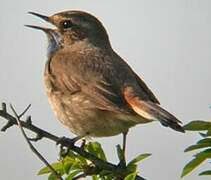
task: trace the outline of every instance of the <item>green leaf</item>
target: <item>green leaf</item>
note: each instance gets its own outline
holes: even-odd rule
[[[68,153],[66,157],[65,155],[65,158],[70,158],[74,160],[77,156],[77,154],[71,150],[70,149]]]
[[[124,160],[124,153],[120,145],[119,144],[115,147],[117,148],[117,153],[119,160],[120,161]]]
[[[51,164],[51,165],[54,169],[55,170],[61,173],[63,170],[63,164],[60,162],[56,163]],[[47,174],[53,172],[47,167],[45,167],[41,169],[38,173],[38,175],[40,175]]]
[[[211,146],[211,138],[206,138],[201,140],[200,140],[196,143],[199,144],[205,144],[210,143]]]
[[[48,180],[58,180],[58,178],[52,173],[48,176]]]
[[[81,169],[82,166],[87,165],[87,163],[86,159],[79,155],[76,154],[74,155],[69,156],[69,155],[64,158],[62,162],[63,162],[64,166],[64,168],[67,168],[64,170],[66,170],[65,172],[69,170],[67,169],[71,167],[72,170],[74,166],[74,169]],[[67,167],[65,167],[66,166],[67,164]]]
[[[138,162],[143,160],[148,157],[152,155],[148,153],[144,153],[146,154],[141,154],[139,155],[131,161],[129,162],[128,166],[132,164],[134,164],[138,163]]]
[[[136,172],[137,170],[137,165],[132,163],[128,165],[127,168],[129,172]]]
[[[198,131],[209,130],[207,129],[211,128],[211,122],[203,121],[191,121],[191,122],[187,124],[183,127],[185,130],[194,131]]]
[[[204,138],[208,137],[207,136],[207,133],[203,133],[199,132],[200,135]]]
[[[211,128],[209,129],[208,130],[208,131],[206,135],[207,136],[211,136]]]
[[[198,144],[190,146],[186,149],[185,148],[185,152],[187,152],[192,151],[197,149],[204,148],[211,147],[211,144],[203,143],[205,144]]]
[[[199,174],[199,176],[206,175],[211,175],[211,170],[206,170],[208,171],[204,171]]]
[[[65,160],[64,164],[64,168],[63,166],[65,172],[67,173],[65,174],[69,174],[69,172],[72,172],[76,170],[82,171],[82,166],[85,164],[80,163],[82,162],[77,159],[74,160],[76,161],[71,161]]]
[[[83,165],[80,164],[80,162],[76,161],[77,162],[73,163],[70,169],[70,171],[75,170],[81,170]]]
[[[106,161],[106,157],[104,152],[100,143],[96,142],[89,142],[85,147],[87,151],[95,155],[99,158],[105,161]]]
[[[77,175],[83,171],[80,170],[77,170],[73,171],[67,176],[65,180],[71,180]]]
[[[193,159],[187,164],[186,165],[183,169],[183,171],[181,177],[183,177],[190,173],[191,172],[204,161],[208,158],[211,158],[211,150],[209,149],[204,151],[203,151],[195,155],[195,158]]]
[[[92,180],[99,180],[97,176],[98,175],[92,175]]]
[[[70,162],[64,162],[63,168],[65,173],[68,174],[69,174],[70,169],[72,165],[72,163]]]
[[[65,157],[65,159],[68,158],[67,160],[73,163],[77,162],[75,161],[82,163],[83,164],[87,164],[87,162],[85,158],[78,154],[70,150],[68,154],[69,155]]]
[[[137,172],[134,172],[130,174],[125,177],[124,180],[135,180],[136,176],[137,176]]]
[[[83,157],[79,155],[76,157],[76,158],[79,163],[80,161],[80,164],[87,165],[87,160]]]

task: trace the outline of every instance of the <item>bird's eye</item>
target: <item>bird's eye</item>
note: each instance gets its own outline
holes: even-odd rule
[[[70,20],[66,20],[62,22],[62,27],[65,29],[70,28],[74,25],[73,24]]]

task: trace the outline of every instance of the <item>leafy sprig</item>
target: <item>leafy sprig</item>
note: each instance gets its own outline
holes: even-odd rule
[[[96,166],[88,160],[80,155],[76,153],[71,150],[68,150],[68,153],[63,156],[63,152],[60,152],[61,156],[59,161],[51,164],[52,167],[66,180],[71,180],[78,179],[78,177],[82,177],[91,176],[93,180],[111,180],[120,178],[124,177],[124,180],[135,180],[136,177],[138,172],[137,168],[137,164],[141,161],[152,155],[148,153],[139,155],[133,159],[126,165],[125,170],[123,174],[118,174],[112,171],[103,170]],[[100,143],[98,142],[89,142],[83,147],[85,151],[86,151],[96,156],[102,160],[107,161],[107,159],[104,151]],[[48,179],[51,180],[56,180],[56,178],[49,168],[50,167],[43,167],[38,173],[38,175],[48,175]],[[117,152],[119,159],[120,163],[121,161],[123,156],[121,147],[118,144],[117,148]],[[68,149],[61,149],[61,151],[65,151]]]
[[[184,126],[184,129],[190,131],[199,131],[202,138],[202,139],[197,142],[196,144],[192,145],[185,149],[185,152],[195,151],[196,150],[201,150],[195,154],[194,153],[194,158],[189,162],[186,165],[183,169],[183,171],[181,177],[183,177],[189,174],[201,164],[205,161],[211,159],[211,122],[207,121],[193,121]],[[211,175],[211,168],[209,170],[205,170],[198,175],[202,176],[207,175]],[[201,132],[202,130],[203,132],[203,133]]]

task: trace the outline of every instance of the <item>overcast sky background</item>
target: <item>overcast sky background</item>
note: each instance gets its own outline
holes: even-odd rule
[[[50,15],[65,10],[77,9],[87,11],[95,15],[102,21],[108,32],[113,47],[132,67],[144,80],[157,96],[163,106],[185,123],[197,119],[210,119],[211,115],[211,84],[211,74],[210,70],[211,64],[211,0],[205,0],[121,0],[59,0],[55,1],[49,0],[24,0],[20,1],[8,0],[1,0],[0,5],[0,85],[0,101],[14,104],[19,113],[31,102],[32,106],[28,114],[32,115],[33,123],[59,136],[67,136],[74,137],[55,118],[49,106],[43,85],[43,71],[46,58],[46,38],[44,34],[24,27],[23,24],[48,25],[37,18],[27,14],[28,11],[34,11],[43,14]],[[127,155],[128,160],[141,153],[152,153],[152,156],[140,165],[141,175],[150,180],[178,180],[185,164],[192,158],[190,153],[182,152],[186,147],[196,142],[200,137],[195,133],[181,134],[170,129],[162,127],[159,123],[135,126],[128,134]],[[43,180],[47,178],[35,175],[43,165],[29,149],[18,128],[13,127],[5,133],[0,133],[0,179]],[[51,162],[55,161],[57,157],[57,149],[54,143],[43,139],[35,145],[43,155]],[[113,162],[117,162],[115,150],[115,145],[121,142],[122,136],[97,139],[104,147],[109,158]],[[208,177],[198,177],[197,174],[203,169],[211,169],[207,162],[203,166],[184,178],[184,180],[208,180]],[[0,127],[6,122],[1,118]]]

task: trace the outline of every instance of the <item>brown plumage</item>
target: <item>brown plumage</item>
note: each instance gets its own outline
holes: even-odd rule
[[[59,120],[75,134],[79,136],[110,136],[127,132],[129,128],[137,124],[150,122],[156,120],[160,121],[164,126],[168,126],[177,131],[184,132],[183,128],[179,125],[180,121],[164,109],[160,107],[159,102],[152,92],[133,70],[129,66],[122,58],[115,53],[110,44],[108,36],[102,24],[93,16],[87,13],[79,11],[67,11],[48,17],[35,13],[31,13],[51,23],[57,27],[56,29],[51,29],[34,26],[28,26],[42,30],[47,34],[49,42],[48,55],[48,60],[46,64],[44,76],[47,94],[51,105]]]

